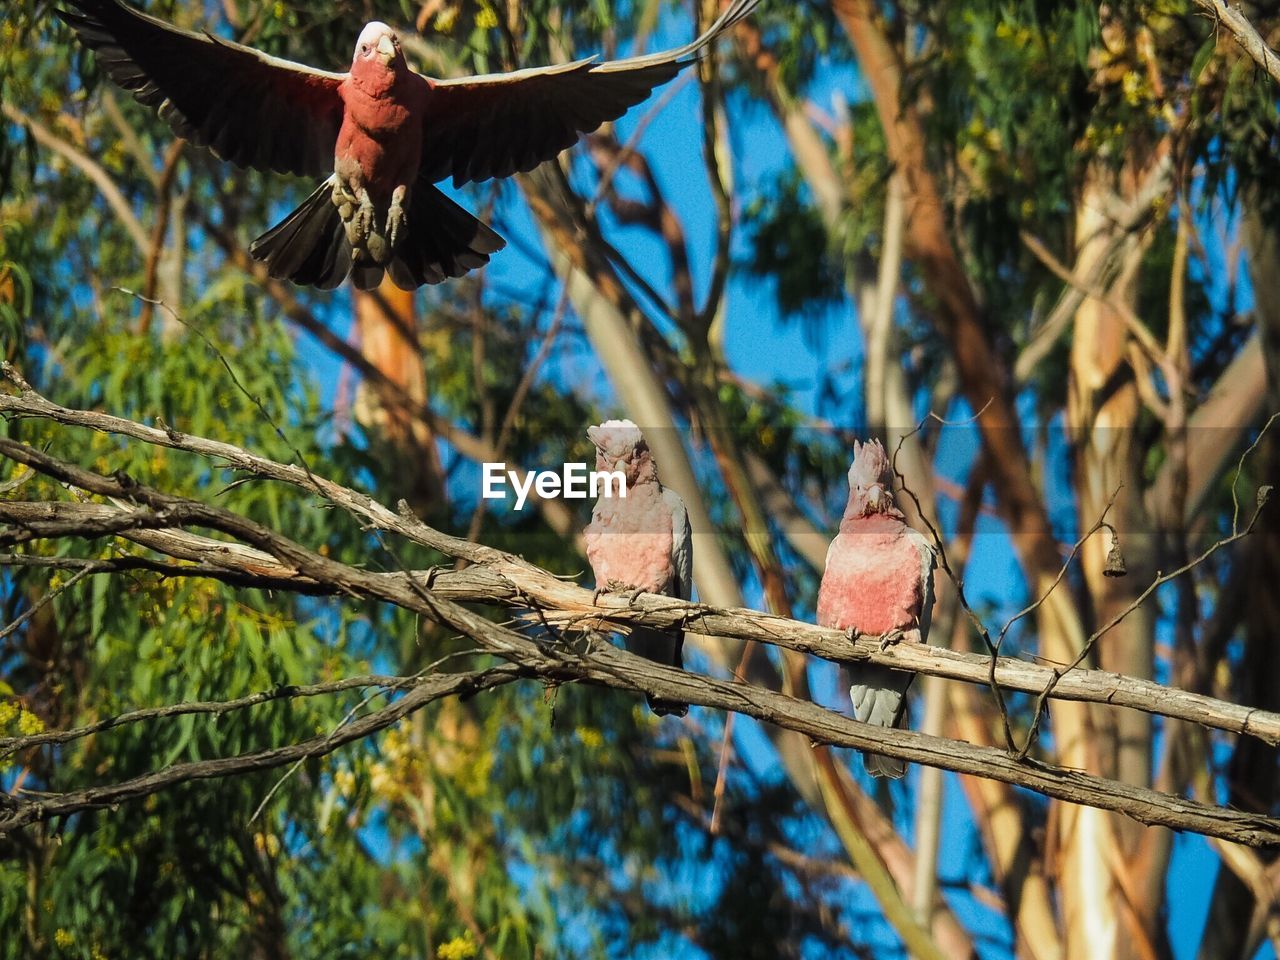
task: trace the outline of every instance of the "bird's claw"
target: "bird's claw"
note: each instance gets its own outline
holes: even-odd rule
[[[362,236],[367,236],[372,232],[376,219],[376,213],[373,202],[366,191],[361,191],[358,207],[353,218],[358,233]]]
[[[364,246],[366,239],[373,229],[376,219],[376,212],[373,202],[366,189],[360,186],[354,186],[338,178],[332,193],[332,201],[337,208],[349,243],[357,249]]]
[[[879,646],[882,652],[887,650],[891,646],[896,644],[903,639],[904,634],[901,629],[894,628],[881,635]]]
[[[629,585],[620,581],[610,579],[603,585],[596,587],[593,593],[593,606],[599,605],[599,598],[606,594],[617,596],[626,600],[628,606],[633,606],[636,599],[644,590],[637,588],[633,588]]]
[[[386,234],[389,248],[395,249],[400,232],[407,224],[407,216],[403,208],[403,203],[406,191],[404,185],[396,188],[393,193],[386,220]]]

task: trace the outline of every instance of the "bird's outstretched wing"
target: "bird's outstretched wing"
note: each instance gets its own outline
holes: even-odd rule
[[[455,186],[530,170],[576,143],[579,134],[591,132],[646,99],[654,88],[672,79],[682,68],[694,62],[699,51],[751,12],[760,0],[734,0],[712,26],[689,45],[653,54],[601,63],[592,58],[561,65],[451,80],[434,80],[425,118],[421,173],[434,182],[452,176]]]
[[[114,0],[64,0],[72,9],[57,12],[95,53],[104,72],[142,104],[156,109],[177,135],[199,146],[208,146],[217,156],[245,167],[311,176],[332,172],[335,145],[344,112],[338,89],[346,74],[326,72],[270,56],[238,44],[175,27]]]

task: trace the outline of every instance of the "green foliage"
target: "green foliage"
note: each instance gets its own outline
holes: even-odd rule
[[[378,736],[292,770],[200,782],[0,839],[0,957],[430,957],[627,956],[700,950],[708,956],[853,956],[847,881],[798,871],[769,852],[777,841],[818,851],[834,842],[784,784],[731,767],[723,832],[713,837],[699,816],[716,779],[722,728],[657,724],[634,696],[526,683],[426,709]],[[178,157],[153,293],[171,303],[142,325],[144,291],[149,254],[84,169],[9,123],[0,137],[0,353],[57,400],[225,440],[394,501],[410,494],[423,464],[375,429],[353,425],[347,375],[279,320],[280,306],[231,265],[211,226],[242,246],[311,187],[234,169],[190,148]],[[1064,288],[1018,236],[1026,230],[1053,251],[1070,250],[1080,184],[1098,170],[1117,176],[1165,137],[1180,167],[1202,169],[1201,200],[1256,196],[1274,218],[1275,100],[1248,60],[1219,46],[1190,2],[1110,3],[984,0],[973,4],[881,4],[892,36],[904,43],[903,98],[919,111],[952,238],[1000,354],[1013,358]],[[368,674],[474,667],[491,662],[448,633],[383,606],[258,592],[143,573],[112,579],[8,568],[0,578],[0,624],[8,624],[53,590],[56,599],[0,643],[0,735],[77,727],[127,710],[188,700],[224,700],[279,687]],[[813,345],[857,305],[851,293],[883,257],[884,187],[892,171],[880,115],[855,78],[850,48],[829,4],[766,5],[756,18],[783,91],[800,103],[810,93],[842,134],[828,143],[846,203],[829,226],[790,157],[734,194],[742,203],[735,253],[753,277],[769,279],[780,316],[801,323]],[[271,54],[342,69],[360,24],[373,14],[418,25],[410,53],[429,69],[486,71],[561,60],[567,51],[615,52],[686,10],[665,0],[555,2],[235,0],[219,4],[141,3],[159,16],[243,37]],[[146,235],[160,219],[159,172],[172,137],[164,122],[103,81],[96,64],[37,0],[16,0],[0,27],[0,96],[97,166]],[[332,696],[280,700],[229,714],[144,723],[0,759],[0,784],[60,792],[312,737],[387,703],[389,694],[357,689]],[[341,561],[389,570],[441,563],[428,549],[375,537],[350,516],[292,488],[239,476],[215,461],[21,420],[2,429],[71,461],[235,509]],[[476,276],[420,295],[420,344],[432,406],[446,420],[493,443],[548,325],[547,290],[500,291]],[[842,368],[818,385],[836,427],[798,416],[785,382],[761,390],[723,378],[714,387],[735,447],[765,463],[819,526],[832,528],[860,404]],[[601,418],[590,383],[531,383],[501,451],[512,462],[543,464],[590,459],[582,426]],[[932,316],[939,306],[908,264],[893,345],[923,400],[952,373]],[[583,559],[535,513],[483,513],[478,537],[569,576],[581,572]],[[1140,279],[1139,311],[1159,339],[1166,335],[1173,234],[1167,222],[1153,229]],[[1188,285],[1194,360],[1219,360],[1242,336],[1211,310],[1212,277]],[[1067,340],[1020,386],[1046,423],[1061,413]],[[710,506],[746,584],[752,577],[735,506],[709,469]],[[103,557],[146,552],[119,538],[23,545],[29,554]],[[298,291],[300,305],[341,336],[349,323],[349,296]],[[477,502],[451,483],[456,502],[424,505],[433,523],[458,534],[471,528]],[[817,579],[777,537],[797,610],[811,605]],[[725,70],[751,116],[768,116],[757,72]],[[66,501],[62,487],[33,478],[12,495]]]
[[[644,920],[657,902],[674,924],[725,922],[762,914],[760,905],[716,902],[691,881],[662,879],[686,862],[681,831],[704,831],[672,799],[714,782],[717,737],[672,742],[635,697],[524,684],[459,703],[437,704],[379,736],[293,770],[189,784],[0,840],[0,957],[466,956],[481,944],[496,956],[624,956],[673,927]],[[0,194],[0,279],[12,277],[14,296],[0,299],[4,353],[56,400],[236,443],[394,501],[420,466],[326,411],[337,403],[264,294],[233,268],[206,229],[209,222],[251,236],[291,201],[290,190],[188,150],[179,158],[170,214],[184,242],[170,232],[157,290],[181,315],[160,307],[142,330],[142,301],[119,289],[143,290],[147,258],[84,172],[12,127],[3,138],[8,174]],[[380,606],[243,591],[205,580],[88,577],[66,588],[70,574],[28,568],[0,579],[0,622],[10,622],[45,594],[64,588],[30,623],[0,642],[0,734],[79,726],[128,710],[189,700],[226,700],[273,688],[373,673],[413,673],[451,653],[446,670],[487,663],[450,635]],[[102,81],[91,58],[31,2],[22,0],[13,19],[27,46],[6,49],[6,90],[23,111],[102,167],[146,230],[159,212],[154,177],[171,137],[163,122]],[[32,749],[1,761],[0,782],[60,792],[135,777],[169,765],[242,753],[329,733],[349,715],[383,706],[388,695],[355,689],[333,696],[280,700],[217,717],[197,715],[125,726],[57,748]],[[240,511],[340,560],[391,570],[441,562],[428,550],[373,538],[354,519],[290,487],[246,478],[205,459],[27,420],[2,428],[71,461]],[[511,405],[546,316],[527,305],[491,306],[475,283],[463,281],[427,295],[422,345],[433,402],[444,415],[480,432]],[[226,35],[252,30],[256,46],[290,58],[341,67],[365,9],[349,4],[239,2]],[[542,463],[588,457],[582,426],[602,415],[577,395],[538,381],[529,389],[506,443],[509,460]],[[596,49],[605,26],[624,28],[607,4],[522,7],[528,29],[516,59],[545,62],[558,42]],[[438,10],[427,38],[469,51],[475,68],[498,68],[511,56],[492,6],[466,3]],[[565,541],[528,513],[485,516],[480,537],[568,574],[582,566]],[[118,538],[24,545],[30,553],[100,557],[147,552]],[[475,503],[460,502],[431,518],[447,530],[465,531]],[[302,294],[303,303],[339,327],[346,300]],[[30,479],[16,495],[65,501],[67,490]],[[195,6],[143,5],[183,23],[205,22]],[[485,315],[483,346],[457,316]],[[762,913],[783,916],[790,901],[780,895]],[[776,869],[755,881],[764,890],[784,882]]]
[[[782,177],[775,189],[757,196],[745,212],[745,219],[752,233],[753,257],[748,266],[755,275],[774,278],[779,311],[786,317],[798,316],[812,321],[843,299],[845,277],[842,263],[832,250],[829,237],[818,213],[802,195],[802,187],[798,178],[790,172]]]

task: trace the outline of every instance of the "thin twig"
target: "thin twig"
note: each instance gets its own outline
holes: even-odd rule
[[[1259,487],[1255,510],[1244,530],[1239,529],[1239,505],[1237,487],[1246,459],[1255,449],[1271,426],[1280,416],[1279,412],[1271,415],[1248,448],[1241,454],[1231,485],[1233,508],[1231,534],[1217,540],[1197,556],[1168,573],[1159,573],[1145,589],[1126,606],[1088,637],[1075,658],[1064,667],[1054,668],[1052,678],[1036,699],[1034,715],[1023,746],[1016,754],[1018,759],[1024,759],[1030,750],[1045,712],[1046,701],[1062,677],[1076,668],[1087,658],[1098,641],[1144,603],[1159,587],[1197,567],[1219,550],[1249,535],[1252,531],[1270,494],[1271,486]]]
[[[12,622],[0,630],[0,639],[7,637],[15,631],[58,596],[69,589],[88,575],[90,571],[86,569],[81,569],[75,573],[64,583],[49,591],[42,596]]]

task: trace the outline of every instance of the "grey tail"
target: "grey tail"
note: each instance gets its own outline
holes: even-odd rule
[[[420,178],[413,188],[407,213],[408,236],[399,238],[387,271],[394,283],[402,289],[412,290],[424,284],[437,284],[448,278],[457,278],[487,263],[491,255],[507,245],[502,237],[448,197],[432,184]],[[356,284],[364,289],[361,276],[357,275]]]
[[[669,716],[684,717],[688,714],[689,704],[663,699],[646,694],[646,701],[651,711],[658,716]]]
[[[337,209],[332,202],[333,178],[324,182],[281,222],[253,241],[249,248],[250,255],[266,264],[271,277],[326,290],[338,287],[351,271],[352,253]]]
[[[860,665],[849,669],[852,676],[850,694],[856,719],[862,722],[884,727],[897,727],[901,724],[907,703],[906,692],[914,676],[875,665]],[[904,761],[872,753],[863,753],[864,765],[871,776],[898,779],[904,776],[906,767]]]
[[[659,663],[683,669],[682,651],[684,637],[683,632],[672,633],[663,631],[641,628],[635,628],[626,638],[626,646],[631,652]],[[689,708],[688,704],[656,697],[646,694],[646,700],[652,712],[659,716],[673,715],[679,717],[686,716]]]
[[[863,754],[864,767],[870,775],[877,778],[900,779],[905,775],[906,765],[904,761],[896,758],[892,758],[877,754]]]

